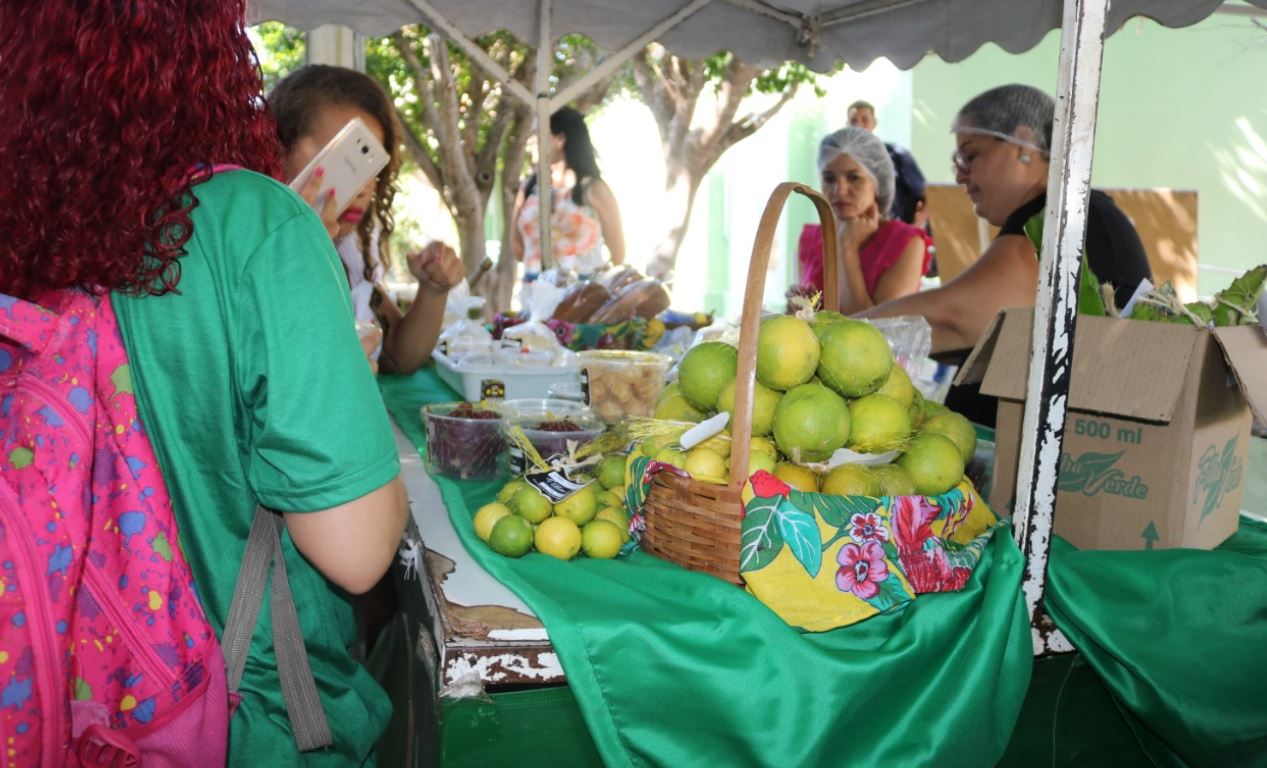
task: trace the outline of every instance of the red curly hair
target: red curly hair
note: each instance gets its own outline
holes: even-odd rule
[[[0,4],[0,116],[0,291],[28,299],[43,289],[77,286],[88,290],[159,294],[175,289],[180,277],[179,259],[192,232],[191,211],[198,204],[191,185],[209,178],[211,163],[231,163],[276,177],[281,173],[275,129],[264,105],[258,62],[245,32],[245,0],[41,0]]]

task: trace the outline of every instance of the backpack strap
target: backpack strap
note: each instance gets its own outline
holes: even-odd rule
[[[235,589],[222,641],[227,670],[229,690],[236,694],[241,683],[252,636],[256,627],[270,567],[274,570],[270,593],[274,648],[283,695],[296,744],[301,752],[333,746],[333,739],[317,691],[309,663],[292,598],[281,545],[282,518],[280,514],[257,507]]]
[[[35,304],[4,294],[0,294],[0,338],[8,339],[17,345],[24,348],[32,355],[40,355],[57,336],[60,319],[59,315]]]

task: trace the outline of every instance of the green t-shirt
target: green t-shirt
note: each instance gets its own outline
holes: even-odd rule
[[[182,548],[191,563],[202,601],[217,632],[222,633],[257,502],[286,513],[320,510],[350,501],[390,481],[399,472],[398,459],[384,407],[356,335],[346,280],[332,243],[317,218],[296,194],[271,179],[246,171],[222,172],[194,189],[199,203],[192,213],[193,231],[180,265],[178,292],[159,297],[113,296],[129,356],[141,418],[148,431],[173,500]],[[390,704],[381,689],[347,650],[356,636],[352,610],[344,596],[303,558],[286,535],[283,542],[287,569],[312,668],[336,745],[331,751],[298,755],[290,732],[272,650],[271,614],[265,599],[240,688],[243,700],[231,723],[230,754],[232,766],[357,765],[367,761],[390,716]]]

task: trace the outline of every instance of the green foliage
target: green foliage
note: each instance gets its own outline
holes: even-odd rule
[[[1081,266],[1079,272],[1078,301],[1078,310],[1079,314],[1103,317],[1109,314],[1101,284],[1089,265],[1085,248],[1081,255]],[[1034,248],[1036,255],[1041,256],[1045,211],[1040,211],[1023,224],[1023,230]]]
[[[266,92],[272,88],[278,81],[304,64],[306,52],[306,39],[304,31],[276,22],[266,22],[253,27],[249,30],[260,64]]]
[[[1267,265],[1259,265],[1238,277],[1225,289],[1217,293],[1210,303],[1199,302],[1181,303],[1171,283],[1167,282],[1151,290],[1138,300],[1131,314],[1131,319],[1178,324],[1198,325],[1204,327],[1224,327],[1256,324],[1259,320],[1256,310],[1256,304],[1267,280]]]
[[[772,93],[782,93],[793,87],[804,85],[812,87],[816,96],[821,99],[826,95],[826,91],[821,85],[816,74],[801,64],[793,62],[786,62],[776,68],[766,70],[757,77],[752,88],[757,92],[765,94]]]
[[[744,573],[760,570],[772,563],[782,550],[785,543],[777,519],[777,510],[780,498],[754,497],[746,506],[741,536],[740,571]]]

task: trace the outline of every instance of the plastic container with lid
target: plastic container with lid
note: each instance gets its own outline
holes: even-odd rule
[[[580,384],[579,378],[573,377],[572,379],[568,379],[551,384],[548,390],[548,397],[552,399],[568,401],[584,404],[584,396]]]
[[[501,405],[507,426],[513,425],[521,429],[529,441],[543,458],[548,459],[555,454],[567,454],[569,440],[580,446],[594,439],[605,429],[605,425],[595,417],[589,408],[578,402],[554,399],[520,399],[507,401]],[[526,470],[527,463],[520,452],[512,445],[509,453],[511,473],[519,474]]]
[[[595,350],[582,352],[577,355],[581,374],[581,387],[584,399],[604,423],[615,424],[633,416],[649,417],[653,415],[656,401],[663,388],[666,375],[672,361],[669,356],[648,352],[617,350]]]
[[[504,428],[505,420],[501,414],[470,403],[463,402],[426,405],[421,410],[421,417],[426,431],[428,468],[431,472],[460,479],[488,479],[501,474],[504,466],[505,443]]]

